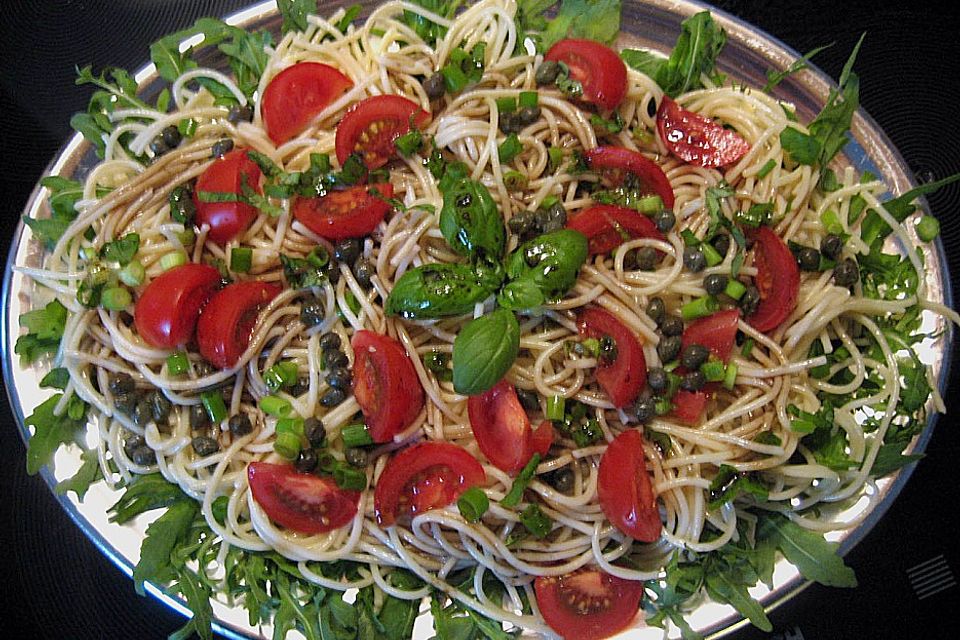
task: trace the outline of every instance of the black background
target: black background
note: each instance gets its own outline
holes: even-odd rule
[[[91,89],[73,86],[74,64],[116,65],[135,70],[146,60],[148,43],[202,15],[222,16],[243,5],[244,0],[62,0],[58,1],[6,0],[0,13],[0,234],[4,257],[23,206],[39,176],[70,132],[69,115],[84,108]],[[791,0],[787,2],[722,1],[715,5],[754,24],[801,52],[834,41],[838,44],[816,57],[817,64],[835,79],[861,31],[868,32],[855,68],[861,77],[861,103],[893,140],[921,182],[960,172],[960,36],[957,3],[882,3],[857,0]],[[182,624],[182,618],[156,601],[135,596],[132,583],[91,544],[63,512],[41,479],[25,475],[25,450],[5,398],[0,395],[0,492],[0,594],[0,631],[36,638],[163,638]],[[731,635],[735,639],[772,638],[787,640],[863,637],[882,638],[953,638],[957,586],[922,600],[912,590],[906,570],[942,553],[955,575],[960,569],[956,538],[958,436],[956,426],[959,367],[953,367],[947,413],[939,422],[927,453],[894,506],[869,535],[847,557],[861,584],[850,591],[813,585],[770,614],[776,630],[770,635],[749,628]],[[960,274],[960,232],[957,225],[960,184],[954,184],[928,199],[932,210],[941,220],[952,274]]]

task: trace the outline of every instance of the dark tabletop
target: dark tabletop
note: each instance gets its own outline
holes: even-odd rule
[[[0,240],[4,257],[23,206],[38,177],[69,134],[69,115],[84,108],[90,89],[73,86],[74,64],[115,65],[134,70],[146,61],[149,42],[204,15],[223,16],[246,4],[242,0],[12,0],[0,12]],[[899,149],[920,182],[960,172],[960,37],[960,14],[955,3],[883,3],[859,0],[793,0],[778,2],[726,1],[715,5],[756,25],[802,53],[829,42],[837,43],[814,60],[835,79],[861,31],[868,32],[855,68],[861,77],[861,102]],[[933,572],[947,585],[960,570],[954,523],[958,503],[956,473],[960,452],[956,415],[960,413],[958,369],[954,368],[947,397],[948,415],[940,419],[924,459],[887,515],[847,557],[861,584],[850,591],[813,585],[772,613],[773,635],[749,629],[732,634],[734,639],[939,638],[953,637],[957,586],[937,592],[920,580]],[[163,638],[183,624],[181,617],[153,599],[136,597],[130,580],[97,551],[64,513],[41,478],[26,476],[24,447],[4,395],[0,393],[0,564],[0,631],[22,631],[25,638]],[[931,209],[941,220],[952,274],[960,274],[959,183],[928,198]]]

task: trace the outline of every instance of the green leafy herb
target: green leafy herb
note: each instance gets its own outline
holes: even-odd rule
[[[446,35],[448,29],[413,11],[404,10],[401,20],[410,27],[429,45],[433,46]],[[449,19],[453,18],[458,8],[463,4],[463,0],[410,0],[415,4],[441,17]]]
[[[86,426],[86,415],[87,405],[76,396],[71,396],[62,415],[55,415],[54,410],[64,394],[56,394],[36,407],[31,415],[25,418],[24,423],[26,427],[34,427],[34,431],[29,439],[27,449],[27,472],[31,475],[37,474],[43,466],[52,466],[54,455],[61,445],[73,442],[81,429]]]
[[[141,544],[139,561],[132,572],[136,591],[140,595],[144,595],[144,582],[151,581],[163,583],[169,579],[168,571],[171,567],[171,553],[190,528],[199,510],[198,502],[188,498],[171,504],[167,511],[149,525],[146,530],[146,535]]]
[[[48,218],[32,218],[28,216],[24,216],[23,220],[30,228],[33,234],[44,246],[48,250],[53,250],[56,244],[69,226],[78,215],[75,206],[77,201],[83,196],[83,185],[79,182],[56,176],[46,176],[41,181],[41,185],[48,189],[51,195],[48,200],[52,215]]]
[[[831,89],[824,107],[808,127],[810,133],[817,141],[820,147],[818,162],[821,167],[826,167],[833,158],[847,143],[847,133],[850,128],[853,116],[859,105],[859,77],[851,70],[865,36],[864,33],[855,46],[842,71],[838,84],[838,89]]]
[[[470,85],[479,82],[482,78],[485,66],[485,43],[479,42],[469,53],[459,47],[452,50],[449,56],[448,61],[440,70],[444,78],[447,91],[452,94],[458,93]]]
[[[809,68],[809,62],[814,56],[831,47],[834,43],[830,43],[813,49],[795,61],[786,69],[782,71],[778,71],[768,70],[766,73],[767,81],[761,91],[769,93],[786,78],[803,70]]]
[[[70,376],[69,371],[65,368],[59,367],[53,369],[46,374],[38,385],[43,388],[55,388],[61,390],[65,390],[70,380]]]
[[[55,298],[42,309],[37,309],[21,315],[19,319],[20,327],[27,327],[28,333],[18,337],[14,349],[15,353],[21,356],[21,363],[26,364],[33,363],[44,355],[56,353],[59,347],[67,319],[67,309]]]
[[[317,247],[304,258],[299,258],[281,254],[280,259],[284,272],[284,276],[291,288],[300,289],[322,286],[328,281],[327,271],[331,268],[337,268],[330,266],[329,258],[323,248]]]
[[[541,458],[540,453],[534,453],[528,462],[514,480],[509,491],[500,502],[501,505],[508,508],[516,507],[520,502],[523,496],[523,493],[532,479],[540,462]]]
[[[536,538],[541,539],[547,536],[552,531],[552,521],[545,515],[537,504],[531,503],[524,510],[520,516],[520,521],[527,531]]]
[[[769,516],[761,521],[759,528],[760,534],[771,539],[789,562],[796,566],[804,577],[827,586],[840,587],[856,587],[857,581],[854,572],[843,561],[837,553],[838,544],[827,542],[821,534],[805,529],[782,516]]]
[[[561,298],[574,284],[580,269],[588,255],[588,244],[585,236],[574,230],[562,229],[536,237],[522,244],[510,255],[506,263],[506,270],[509,281],[498,296],[498,304],[509,309],[526,309],[539,306],[548,301]]]
[[[98,460],[98,455],[96,449],[85,449],[81,454],[81,466],[71,478],[58,482],[55,488],[57,495],[65,495],[68,491],[72,491],[76,494],[79,501],[83,502],[85,495],[91,484],[103,478],[101,469]]]
[[[783,129],[780,134],[780,142],[783,148],[793,162],[803,165],[815,165],[821,156],[822,149],[820,141],[814,135],[806,134],[795,128],[788,126]]]
[[[282,18],[281,33],[285,34],[289,31],[305,31],[308,26],[307,16],[311,14],[315,14],[317,10],[317,4],[316,0],[277,0],[277,6]]]
[[[919,197],[931,194],[943,187],[960,180],[960,172],[936,181],[923,184],[903,194],[884,203],[884,209],[899,222],[903,222],[906,218],[917,210],[914,201]],[[876,212],[870,210],[863,219],[860,230],[860,236],[867,245],[871,246],[891,233],[891,229]]]
[[[140,243],[140,236],[136,233],[130,233],[116,240],[107,243],[101,248],[100,255],[102,259],[112,262],[116,262],[123,266],[127,265],[133,258],[139,249]]]
[[[493,198],[486,187],[481,183],[464,176],[457,178],[457,171],[451,172],[449,168],[439,185],[443,198],[443,206],[441,210],[439,223],[441,232],[452,249],[459,254],[475,259],[500,260],[504,254],[506,242],[506,231],[502,217]]]
[[[541,36],[541,43],[543,50],[547,50],[558,41],[565,38],[583,38],[610,44],[615,40],[620,30],[621,0],[562,0],[556,17],[547,22]],[[548,7],[557,3],[531,2],[525,5],[530,8],[523,14],[529,18],[541,17]]]
[[[454,342],[453,351],[453,377],[454,387],[457,392],[466,395],[476,395],[493,387],[510,368],[518,355],[520,332],[519,324],[513,313],[506,309],[497,309],[489,314],[476,318],[461,329]]]
[[[191,500],[178,486],[169,482],[159,472],[135,477],[134,481],[130,483],[118,501],[107,510],[111,513],[110,521],[119,524],[123,524],[143,513],[159,508],[167,507],[177,502]]]
[[[709,503],[708,508],[713,509],[718,509],[725,504],[733,501],[742,494],[747,493],[764,502],[768,496],[768,489],[752,474],[738,472],[733,466],[723,464],[710,485]]]
[[[408,270],[398,279],[385,304],[385,313],[411,319],[435,318],[465,314],[472,312],[476,304],[482,302],[495,293],[500,281],[496,279],[490,279],[467,265],[440,263],[425,265]]]

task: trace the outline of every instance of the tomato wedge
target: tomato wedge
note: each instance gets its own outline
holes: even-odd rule
[[[650,477],[646,468],[641,435],[638,430],[632,429],[620,433],[609,445],[602,457],[598,474],[598,495],[601,507],[608,520],[619,530],[637,540],[645,542],[653,542],[659,539],[662,526]]]
[[[312,119],[330,104],[353,86],[353,82],[345,75],[333,67],[325,64],[313,62],[300,62],[285,69],[276,75],[269,83],[264,91],[262,102],[262,115],[265,127],[269,137],[278,146],[306,129]]]
[[[254,499],[273,521],[293,531],[305,534],[317,534],[324,533],[343,527],[351,521],[357,513],[360,493],[339,488],[332,478],[297,472],[291,465],[254,462],[249,464],[247,471],[249,486]]]
[[[394,140],[410,131],[411,125],[421,130],[429,121],[431,116],[416,103],[406,98],[396,95],[381,95],[368,98],[356,104],[347,111],[337,128],[335,146],[337,158],[342,165],[353,152],[360,152],[367,168],[371,170],[381,167],[397,154]]]
[[[729,165],[737,161],[749,151],[751,145],[736,132],[726,128],[710,119],[682,108],[668,96],[664,95],[657,111],[657,125],[660,138],[673,154],[688,163],[703,167],[714,168]]]
[[[366,330],[360,330],[354,334],[351,343],[355,354],[352,381],[354,395],[361,408],[367,425],[374,442],[381,443],[390,441],[392,437],[406,428],[419,416],[424,400],[424,392],[414,367],[403,345],[392,338]]]
[[[625,64],[617,53],[608,47],[596,41],[583,39],[563,39],[554,44],[545,55],[543,59],[567,64],[571,78],[582,85],[582,100],[608,110],[614,109],[625,97],[627,89],[627,72]]]
[[[672,209],[675,202],[674,192],[669,180],[659,165],[638,152],[619,147],[601,146],[584,152],[587,164],[590,169],[599,173],[603,173],[617,186],[623,183],[627,173],[633,174],[640,182],[644,192],[654,195],[659,195],[666,209]]]
[[[673,410],[667,416],[689,426],[694,426],[698,425],[711,395],[705,391],[698,391],[694,392],[683,390],[678,390],[671,399],[673,406]]]
[[[166,271],[150,281],[137,301],[134,311],[134,323],[141,338],[151,346],[163,349],[172,349],[189,341],[193,336],[201,308],[220,284],[220,274],[216,268],[206,264],[188,263]]]
[[[534,432],[528,417],[519,400],[514,386],[505,379],[482,394],[468,397],[468,414],[472,430],[481,451],[499,469],[512,474],[521,470],[535,453],[546,454],[553,439],[553,430],[551,421],[546,421]]]
[[[579,231],[589,239],[589,255],[609,253],[625,241],[624,234],[632,238],[654,238],[662,241],[664,237],[650,218],[632,209],[615,205],[596,205],[585,210],[572,217],[566,227]]]
[[[730,356],[734,346],[739,319],[739,312],[736,308],[715,313],[707,317],[696,320],[687,327],[683,333],[681,339],[682,350],[690,345],[698,344],[707,348],[718,358],[725,362],[729,361]]]
[[[197,180],[194,196],[194,203],[196,207],[196,220],[198,225],[207,224],[210,228],[207,238],[219,244],[223,244],[244,232],[257,215],[256,208],[243,202],[204,202],[199,199],[199,192],[241,194],[243,185],[247,184],[257,193],[262,193],[260,185],[261,172],[258,165],[249,158],[246,149],[234,149],[212,163]]]
[[[461,447],[449,443],[426,441],[404,449],[390,459],[377,481],[374,494],[374,507],[378,523],[384,527],[392,526],[400,517],[417,515],[431,509],[445,506],[455,500],[469,487],[486,484],[486,477],[482,466],[471,454]]]
[[[622,408],[634,400],[646,383],[646,363],[641,344],[634,332],[608,312],[596,307],[590,307],[581,312],[578,317],[578,330],[582,338],[601,338],[606,336],[612,338],[616,347],[616,355],[612,362],[600,362],[596,371],[596,379],[615,407]]]
[[[235,365],[249,344],[251,332],[256,323],[259,310],[283,290],[281,285],[253,280],[230,284],[212,296],[204,308],[197,324],[197,340],[200,353],[210,363],[222,369],[230,368]]]
[[[534,586],[538,607],[547,624],[566,640],[603,640],[626,628],[637,615],[643,593],[643,582],[625,580],[606,573],[595,567],[586,567],[562,576],[542,576],[535,579]]]
[[[760,293],[760,302],[755,312],[746,318],[747,322],[760,332],[768,332],[779,326],[796,308],[799,294],[800,272],[795,258],[784,241],[770,227],[762,226],[755,231],[754,265],[758,271],[754,281]]]
[[[329,240],[338,240],[366,236],[373,231],[391,209],[391,205],[385,199],[393,198],[393,188],[391,183],[379,183],[371,186],[356,186],[340,191],[333,191],[318,198],[297,198],[293,205],[293,217],[316,234]],[[371,189],[376,189],[380,195],[371,194]]]

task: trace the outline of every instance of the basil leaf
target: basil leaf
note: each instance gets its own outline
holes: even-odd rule
[[[116,262],[123,266],[127,265],[133,258],[139,249],[140,243],[140,238],[138,233],[130,233],[116,240],[106,243],[101,249],[100,254],[101,258],[109,261]]]
[[[465,314],[472,312],[476,304],[483,301],[495,292],[500,281],[486,279],[480,274],[466,265],[454,264],[429,264],[406,271],[397,281],[386,302],[386,313],[409,319],[435,318]]]
[[[542,300],[534,306],[562,297],[575,282],[580,268],[588,256],[588,242],[584,235],[571,229],[561,229],[535,238],[518,247],[509,257],[506,265],[509,282],[497,297],[500,305],[509,309],[531,308],[528,304],[537,300],[533,290],[540,291]]]
[[[500,260],[504,254],[506,239],[506,233],[504,223],[496,204],[486,187],[479,182],[466,178],[442,181],[443,204],[439,221],[441,233],[456,253],[470,257],[482,257]]]
[[[772,516],[762,520],[759,527],[760,537],[772,539],[788,561],[797,567],[804,577],[827,586],[842,587],[857,587],[857,581],[853,570],[845,564],[843,560],[837,553],[838,544],[827,542],[822,535],[803,528],[782,516]]]
[[[558,41],[565,38],[582,38],[594,40],[610,45],[617,36],[620,30],[621,0],[563,0],[556,17],[548,23],[541,37],[542,46],[545,51]],[[536,8],[529,13],[536,16]]]
[[[475,395],[490,389],[503,377],[513,364],[519,351],[520,333],[519,323],[512,312],[506,309],[497,309],[491,313],[471,321],[460,332],[454,342],[453,351],[453,377],[454,387],[457,392],[466,395]]]

